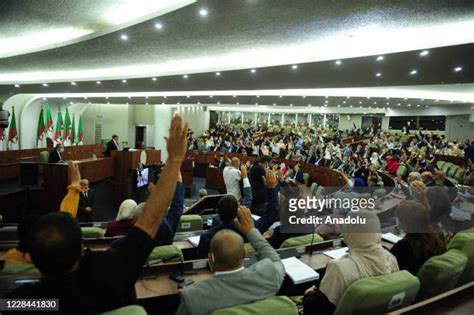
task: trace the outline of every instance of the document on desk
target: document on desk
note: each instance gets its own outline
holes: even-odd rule
[[[256,221],[260,219],[262,217],[254,214],[253,214],[251,215],[255,222]]]
[[[291,258],[282,259],[281,261],[285,267],[285,271],[295,285],[312,281],[318,280],[320,275],[309,266],[302,262],[296,257],[289,257]]]
[[[194,236],[190,237],[187,239],[194,247],[198,247],[200,240],[200,236],[198,235],[199,236]]]
[[[395,244],[402,239],[402,238],[392,233],[383,233],[382,235],[382,239],[388,242]]]
[[[334,259],[338,259],[342,257],[348,253],[348,247],[344,247],[338,249],[325,251],[322,253]]]

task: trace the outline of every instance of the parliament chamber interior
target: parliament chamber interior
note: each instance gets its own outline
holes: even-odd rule
[[[5,0],[0,2],[0,314],[42,313],[59,314],[297,315],[424,314],[473,315],[474,309],[474,2],[470,0],[371,1],[289,0],[62,0]]]

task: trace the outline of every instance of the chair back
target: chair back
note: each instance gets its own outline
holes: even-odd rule
[[[129,305],[124,307],[110,311],[104,313],[100,313],[100,315],[147,315],[147,313],[143,307],[138,305]]]
[[[468,260],[466,266],[462,275],[461,276],[457,285],[462,285],[474,280],[474,230],[470,231],[464,231],[456,233],[448,245],[448,250],[456,249],[462,252],[466,255]]]
[[[178,224],[177,231],[178,232],[182,232],[199,231],[203,229],[203,220],[201,216],[201,215],[194,214],[191,214],[187,215],[182,215]]]
[[[81,227],[82,234],[84,238],[101,238],[104,236],[105,232],[104,230],[98,227]]]
[[[290,315],[298,315],[298,310],[296,304],[289,299],[288,297],[284,296],[274,296],[266,299],[248,304],[235,306],[221,309],[215,311],[210,314],[213,315],[256,315],[267,314]]]
[[[280,248],[297,247],[295,246],[309,245],[321,242],[325,241],[324,240],[319,234],[313,233],[315,234],[309,234],[290,238],[286,239],[281,245]]]

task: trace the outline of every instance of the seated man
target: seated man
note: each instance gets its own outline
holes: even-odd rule
[[[64,147],[62,144],[58,144],[55,146],[55,150],[52,151],[49,156],[48,163],[57,163],[63,160]]]
[[[180,306],[176,314],[181,315],[189,314],[198,315],[210,314],[217,309],[243,304],[247,304],[273,296],[277,293],[284,279],[284,267],[277,253],[263,237],[255,227],[249,208],[240,207],[238,211],[238,221],[235,225],[239,232],[245,235],[257,252],[259,261],[247,269],[243,265],[246,254],[242,237],[234,231],[223,229],[214,235],[208,256],[211,267],[215,273],[213,278],[200,281],[186,288],[180,292]]]
[[[23,286],[9,293],[7,298],[59,298],[59,314],[93,314],[107,311],[128,305],[133,303],[135,283],[144,264],[155,246],[154,238],[170,204],[173,196],[181,165],[187,151],[187,125],[183,127],[182,118],[176,114],[172,119],[169,138],[167,138],[168,160],[157,185],[148,200],[140,217],[125,238],[119,250],[93,251],[83,251],[81,230],[78,224],[70,215],[59,213],[51,213],[41,218],[34,226],[31,234],[30,255],[35,266],[39,269],[43,276],[40,282]],[[75,164],[71,163],[73,185],[79,185],[80,174]]]
[[[230,195],[220,199],[217,206],[217,210],[220,221],[221,221],[219,225],[213,227],[203,234],[201,235],[197,254],[198,258],[205,258],[208,254],[211,241],[214,235],[222,229],[230,229],[237,233],[240,233],[235,225],[235,221],[239,204],[237,200],[234,196]],[[278,218],[279,214],[278,195],[279,187],[277,184],[276,176],[274,171],[268,171],[264,179],[264,184],[267,190],[268,197],[267,208],[265,214],[257,220],[255,224],[257,229],[263,234]],[[251,200],[246,200],[245,193],[251,191],[250,187],[245,187],[244,183],[244,202],[242,202],[244,206],[251,204]],[[241,173],[246,177],[246,169]],[[241,168],[242,171],[245,168]],[[240,236],[245,237],[245,235]]]

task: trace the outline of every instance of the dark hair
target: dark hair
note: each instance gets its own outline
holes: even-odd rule
[[[35,266],[40,270],[42,274],[49,276],[62,275],[70,271],[76,262],[81,258],[82,250],[82,232],[77,222],[68,214],[55,212],[42,217],[35,224],[30,234],[29,243],[30,255]]]
[[[112,139],[119,137],[117,136],[119,135],[113,134],[112,137]]]
[[[264,155],[260,158],[259,162],[262,163],[269,163],[273,160],[272,159],[271,157],[267,155]]]
[[[38,215],[26,215],[19,224],[17,230],[17,234],[19,242],[17,248],[20,251],[25,253],[29,252],[29,235],[32,228],[40,216]]]
[[[217,211],[220,218],[222,222],[227,223],[231,222],[232,220],[236,218],[239,205],[239,204],[236,198],[232,195],[228,195],[223,197],[218,201],[217,207]]]
[[[450,213],[451,209],[451,202],[446,188],[439,186],[434,186],[432,187],[428,187],[426,191],[427,200],[431,208],[431,219],[433,224],[437,223],[444,217]]]

